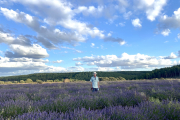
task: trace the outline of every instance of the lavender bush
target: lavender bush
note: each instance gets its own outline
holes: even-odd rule
[[[84,83],[69,83],[35,84],[20,84],[0,85],[0,119],[3,120],[60,120],[74,120],[78,119],[91,120],[115,120],[119,119],[128,120],[145,120],[160,119],[179,120],[180,116],[180,82],[177,80],[158,80],[144,81],[132,81],[110,82],[100,82],[100,91],[96,92],[90,91],[91,84],[90,82]]]

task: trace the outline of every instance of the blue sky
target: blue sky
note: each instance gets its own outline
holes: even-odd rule
[[[179,46],[180,34],[180,1],[171,0],[98,0],[94,1],[86,0],[22,0],[0,0],[0,76],[21,75],[35,73],[47,73],[95,71],[149,71],[158,68],[169,67],[175,65],[180,64],[180,50]]]

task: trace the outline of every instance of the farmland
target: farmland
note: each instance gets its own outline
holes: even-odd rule
[[[91,86],[91,82],[77,82],[63,83],[29,84],[16,84],[0,85],[0,119],[19,120],[33,120],[31,119],[40,120],[55,120],[64,119],[71,120],[75,119],[96,120],[112,120],[116,119],[135,120],[167,119],[172,120],[179,120],[180,116],[180,80],[127,80],[125,81],[100,81],[100,87],[99,91],[94,93],[90,90]]]

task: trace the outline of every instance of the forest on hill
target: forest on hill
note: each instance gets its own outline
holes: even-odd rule
[[[66,78],[71,79],[75,79],[89,81],[92,76],[93,76],[92,73],[94,72],[74,72],[70,73],[37,73],[26,75],[12,76],[4,77],[0,77],[0,81],[16,81],[25,80],[29,78],[33,80],[34,83],[36,80],[37,79],[44,81],[48,80],[52,80],[59,79],[61,81]],[[97,72],[97,76],[100,77],[116,77],[114,78],[122,77],[126,79],[127,80],[131,80],[139,76],[140,75],[147,74],[145,73],[150,73],[150,71],[119,71],[109,72],[99,71],[95,71]]]
[[[152,70],[151,72],[139,75],[138,77],[134,77],[134,79],[146,79],[161,78],[179,78],[180,76],[180,65],[175,65],[171,67],[167,67],[159,69]]]
[[[100,71],[96,71],[98,77],[112,77],[117,78],[122,77],[126,79],[127,80],[145,79],[164,78],[171,78],[180,77],[180,65],[175,65],[175,66],[158,69],[157,69],[150,71],[114,71],[108,72]],[[37,73],[25,75],[13,76],[0,77],[0,81],[15,81],[26,80],[29,78],[33,80],[34,83],[37,79],[38,79],[43,81],[59,79],[59,81],[63,81],[65,78],[72,79],[82,80],[89,81],[92,76],[93,76],[92,73],[94,72],[72,72],[70,73]]]

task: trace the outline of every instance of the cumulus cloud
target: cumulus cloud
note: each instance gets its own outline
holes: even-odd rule
[[[53,61],[53,63],[60,63],[64,60],[56,60],[58,61]]]
[[[177,57],[173,52],[169,55],[171,56],[165,57],[163,58],[165,59],[176,59]]]
[[[13,20],[17,22],[23,23],[31,28],[37,32],[41,36],[46,38],[51,41],[55,44],[64,42],[68,42],[71,44],[75,45],[77,41],[78,42],[82,42],[85,41],[88,36],[94,37],[98,37],[102,39],[106,36],[102,33],[105,31],[99,30],[99,29],[95,27],[91,28],[87,23],[81,22],[75,19],[75,15],[77,14],[74,10],[72,4],[66,1],[61,1],[53,0],[49,1],[39,0],[37,2],[33,2],[28,0],[22,0],[24,1],[18,0],[14,0],[11,2],[16,2],[24,5],[28,8],[33,12],[44,18],[44,22],[50,25],[60,25],[66,29],[68,29],[72,32],[66,32],[60,31],[55,34],[51,32],[55,30],[49,30],[49,28],[40,27],[38,20],[34,17],[29,15],[22,12],[18,12],[4,8],[1,8],[1,12],[8,18]],[[94,11],[95,7],[91,7],[86,9],[90,12],[92,8]],[[109,15],[109,19],[110,18],[114,17],[111,15]],[[108,7],[108,12],[112,11]],[[95,9],[101,10],[100,9],[102,8],[100,7],[98,8]],[[59,12],[60,10],[59,14],[56,14],[58,10]],[[114,9],[114,6],[111,7]],[[47,8],[48,5],[48,10]],[[106,14],[106,9],[105,12]]]
[[[141,22],[138,18],[133,20],[132,21],[132,25],[135,27],[142,27]]]
[[[96,67],[92,68],[87,68],[84,70],[89,71],[114,71],[114,69],[113,68],[105,67]]]
[[[79,66],[84,65],[80,62],[76,62],[75,65],[77,66]]]
[[[45,61],[40,61],[36,62],[32,59],[27,58],[13,59],[12,58],[2,57],[0,55],[1,60],[0,58],[0,72],[14,72],[18,70],[38,70],[47,68],[46,64],[45,66]]]
[[[91,47],[94,47],[96,45],[93,43],[91,43]]]
[[[178,57],[180,57],[180,51],[178,51]]]
[[[129,19],[132,14],[132,12],[130,11],[126,13],[125,12],[123,16],[124,18],[125,19]]]
[[[118,15],[116,15],[112,16],[109,20],[110,24],[112,24],[118,17]]]
[[[63,67],[60,67],[48,66],[44,64],[49,62],[49,60],[48,59],[44,60],[40,59],[28,58],[25,57],[21,58],[15,58],[1,57],[0,55],[0,76],[4,76],[19,75],[29,74],[36,73],[54,73],[61,72],[72,72],[72,71],[76,72],[83,70],[83,68],[82,67],[70,67],[67,69]],[[73,70],[71,69],[73,68]]]
[[[134,0],[134,7],[137,9],[146,11],[145,12],[148,20],[149,19],[150,21],[154,21],[156,18],[156,17],[160,15],[161,11],[162,11],[164,6],[166,5],[167,1],[168,0]]]
[[[0,43],[4,43],[9,45],[14,44],[18,44],[24,46],[32,46],[31,43],[31,41],[26,37],[22,35],[21,35],[16,38],[11,35],[11,34],[6,32],[0,31]]]
[[[109,37],[105,37],[104,39],[106,43],[107,41],[116,42],[120,44],[120,45],[124,45],[126,43],[123,39],[119,38],[114,38],[110,36]]]
[[[176,36],[178,36],[178,39],[180,39],[180,33]]]
[[[40,35],[38,36],[44,37],[49,40],[55,44],[66,42],[72,44],[76,42],[81,42],[85,40],[86,39],[79,34],[80,33],[74,32],[66,32],[60,31],[60,30],[56,28],[56,29],[47,28],[43,26],[40,26],[39,22],[38,22],[37,18],[33,17],[28,14],[26,14],[23,12],[18,12],[4,8],[1,7],[1,11],[4,15],[6,17],[17,22],[22,23],[28,26],[38,33]],[[41,39],[38,37],[36,37],[39,42],[43,43],[43,45],[47,46],[47,40],[43,39]],[[51,43],[50,47],[51,46],[50,48],[55,48]],[[96,32],[95,30],[94,32]],[[46,41],[43,41],[44,40]]]
[[[42,48],[41,46],[37,44],[33,44],[33,46],[28,46],[14,45],[10,45],[10,47],[13,52],[7,51],[5,52],[5,56],[11,58],[19,58],[21,57],[34,58],[38,59],[41,58],[49,57],[49,55],[46,50],[47,49]]]
[[[67,46],[61,46],[61,48],[75,50],[73,51],[77,53],[81,53],[84,52],[80,50],[76,50],[75,48],[65,47]],[[67,51],[64,52],[67,53]]]
[[[125,22],[121,23],[118,24],[122,27],[125,26]]]
[[[46,48],[51,49],[60,49],[57,47],[52,43],[45,38],[40,36],[31,36],[39,42],[43,44]]]
[[[76,53],[81,53],[83,52],[79,50],[75,50]]]
[[[168,36],[170,32],[170,30],[168,29],[166,29],[160,33],[164,36]]]
[[[9,62],[37,62],[48,63],[50,61],[48,59],[44,60],[43,59],[39,59],[29,58],[23,57],[21,58],[9,58]]]
[[[97,56],[93,56],[93,55],[89,57],[87,56],[80,58],[81,57],[75,58],[72,59],[75,61],[81,61],[85,63],[90,66],[95,66],[93,65],[100,67],[117,67],[121,66],[122,69],[130,69],[143,68],[160,67],[172,66],[173,64],[171,60],[167,59],[162,59],[164,58],[158,59],[156,57],[152,57],[147,55],[142,54],[130,55],[126,53],[124,53],[119,57],[118,57],[115,55]]]
[[[80,41],[84,41],[85,39],[80,35],[91,35],[91,37],[99,36],[100,38],[104,36],[103,31],[98,30],[95,26],[92,30],[86,25],[86,23],[79,22],[78,20],[73,19],[73,16],[76,14],[72,11],[71,6],[71,4],[69,3],[54,0],[50,1],[38,0],[37,2],[33,2],[26,0],[23,1],[23,2],[19,0],[16,0],[16,2],[20,2],[28,6],[35,12],[44,17],[47,17],[43,20],[48,24],[53,25],[60,25],[68,29],[73,30],[75,30],[79,33],[75,33],[75,35],[79,35],[80,37]],[[33,17],[32,16],[27,18],[27,16],[31,16],[22,12],[20,13],[18,13],[12,10],[9,10],[5,8],[1,8],[1,10],[5,16],[17,22],[25,23],[24,22],[21,18],[25,18],[26,24],[30,22],[29,18],[34,21]],[[35,25],[28,24],[28,26],[31,25],[34,29]],[[56,14],[57,11],[62,11],[58,14]],[[49,7],[49,9],[46,8],[46,5],[50,6]],[[65,37],[68,38],[73,35],[67,35],[69,37]],[[63,34],[58,34],[61,35],[65,35],[67,34],[61,33]],[[34,7],[37,7],[37,9],[34,9]],[[46,33],[41,36],[46,35],[47,37]],[[38,24],[40,23],[35,23]],[[35,22],[37,22],[36,20]],[[39,7],[40,6],[42,7]]]
[[[0,54],[3,54],[3,51],[0,50]]]
[[[85,16],[87,16],[91,15],[96,17],[100,17],[102,14],[104,7],[103,6],[99,6],[96,8],[93,6],[89,6],[89,8],[85,6],[79,6],[78,8],[73,11],[76,13],[81,13]],[[97,14],[94,14],[95,13]]]
[[[118,9],[119,7],[120,12],[126,12],[126,8],[130,5],[129,4],[127,0],[118,0],[119,4]]]
[[[85,70],[83,67],[79,66],[71,66],[73,67],[68,67],[67,70],[69,72],[81,72]]]
[[[168,15],[161,16],[160,20],[158,21],[160,21],[158,25],[158,28],[161,29],[171,29],[171,28],[175,29],[180,28],[180,8],[178,9],[176,10],[178,11],[174,11],[174,14],[170,17],[166,16]]]
[[[108,33],[108,37],[109,37],[113,34],[110,33]]]

